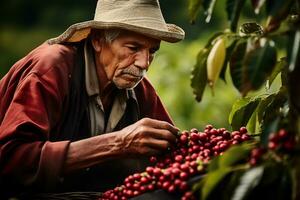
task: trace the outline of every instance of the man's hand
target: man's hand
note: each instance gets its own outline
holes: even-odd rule
[[[95,165],[110,159],[116,159],[130,155],[133,156],[158,154],[158,153],[166,150],[169,147],[176,142],[176,135],[179,130],[168,122],[145,118],[119,131],[100,135],[93,137],[71,142],[66,157],[66,161],[64,167],[64,174],[70,173],[76,170],[81,169]]]
[[[173,144],[174,144],[176,140],[176,136],[179,130],[179,129],[175,127],[171,124],[167,122],[148,118],[145,118],[121,130],[119,133],[120,140],[117,141],[120,142],[120,151],[123,151],[123,153],[133,155],[153,155],[165,150]]]

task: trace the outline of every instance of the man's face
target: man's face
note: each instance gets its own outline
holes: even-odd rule
[[[127,31],[122,31],[119,36],[110,43],[100,40],[99,44],[101,48],[99,53],[96,53],[96,59],[97,67],[102,67],[106,75],[108,80],[113,82],[119,89],[132,88],[136,86],[142,79],[149,67],[154,57],[155,52],[159,49],[160,45],[160,41],[155,39],[150,38],[143,35]]]

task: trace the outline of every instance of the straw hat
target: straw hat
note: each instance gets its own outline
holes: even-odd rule
[[[105,29],[118,28],[133,31],[150,37],[169,42],[177,42],[183,39],[185,34],[181,28],[173,24],[166,23],[163,17],[158,0],[98,0],[95,12],[94,20],[87,21],[71,25],[62,35],[47,41],[51,44],[66,42],[79,42],[87,37],[92,29]]]

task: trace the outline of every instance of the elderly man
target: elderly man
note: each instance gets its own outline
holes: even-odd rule
[[[182,40],[184,36],[183,30],[175,25],[165,23],[157,0],[99,0],[96,9],[94,20],[75,24],[58,37],[50,40],[35,49],[14,65],[0,83],[0,153],[1,193],[9,194],[23,192],[38,192],[91,191],[101,191],[114,186],[122,181],[124,177],[132,173],[143,170],[147,162],[149,155],[155,155],[165,151],[176,139],[175,135],[178,131],[149,81],[144,75],[160,46],[160,41],[175,42]]]

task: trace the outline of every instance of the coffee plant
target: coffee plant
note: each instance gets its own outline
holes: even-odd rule
[[[242,127],[236,131],[230,132],[224,128],[215,129],[212,125],[207,125],[202,133],[195,128],[194,128],[189,131],[183,131],[178,134],[176,144],[169,149],[169,152],[161,156],[153,156],[149,158],[153,166],[148,166],[144,172],[130,175],[123,181],[123,184],[105,192],[103,194],[100,200],[124,200],[155,190],[161,189],[168,193],[175,194],[183,200],[192,200],[197,199],[192,190],[192,185],[188,183],[191,178],[205,173],[208,165],[213,157],[223,156],[224,153],[230,146],[242,143],[246,141],[254,141],[250,136],[246,128]],[[232,162],[228,156],[224,155],[223,162]]]
[[[192,71],[191,85],[196,101],[200,102],[207,85],[213,92],[215,83],[220,79],[228,83],[229,78],[232,82],[232,86],[241,94],[241,98],[236,101],[229,116],[229,122],[233,130],[243,126],[247,127],[250,134],[258,135],[258,139],[248,154],[249,146],[241,145],[235,150],[226,152],[226,156],[232,157],[233,161],[225,164],[221,157],[216,157],[208,164],[205,177],[193,186],[193,191],[201,200],[212,199],[232,199],[236,200],[255,199],[300,199],[300,156],[299,152],[300,118],[300,92],[298,88],[300,84],[300,0],[281,0],[277,1],[267,0],[226,0],[224,9],[227,15],[229,24],[227,29],[213,34],[204,47],[199,51],[196,63]],[[208,24],[213,17],[214,5],[219,1],[213,0],[189,0],[189,13],[191,21],[194,22],[199,14],[204,13]],[[242,14],[246,6],[251,7],[254,18],[248,21],[243,21]],[[275,90],[269,89],[279,82],[280,86]]]

